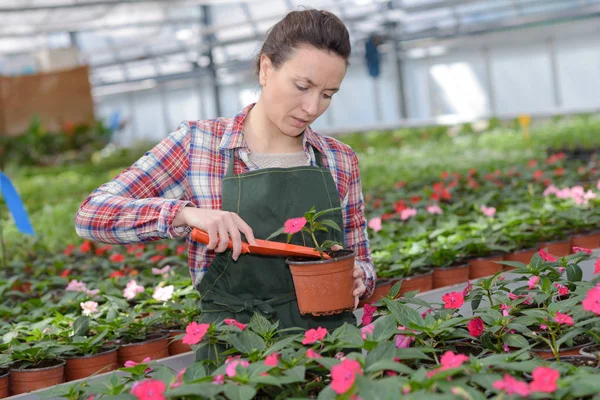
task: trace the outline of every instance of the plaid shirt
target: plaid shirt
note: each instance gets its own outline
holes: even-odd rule
[[[237,155],[234,164],[234,172],[238,174],[259,168],[248,158],[249,150],[243,136],[243,124],[251,105],[233,118],[183,122],[176,131],[172,133],[141,158],[111,181],[100,186],[83,202],[76,216],[76,232],[83,238],[107,243],[120,244],[148,241],[187,235],[189,266],[194,285],[198,286],[214,257],[214,251],[207,250],[205,245],[191,240],[190,227],[173,227],[171,223],[180,210],[187,205],[203,208],[221,209],[221,181],[225,174],[230,156],[229,149],[236,149]],[[304,149],[310,160],[311,165],[316,166],[313,146],[322,154],[324,167],[329,168],[336,184],[343,210],[345,238],[345,247],[356,250],[356,260],[365,272],[365,283],[367,290],[362,299],[370,296],[374,289],[376,277],[370,254],[364,214],[364,205],[360,182],[358,158],[350,147],[332,138],[317,134],[307,127],[303,135]]]

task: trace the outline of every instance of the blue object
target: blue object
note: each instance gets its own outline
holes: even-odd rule
[[[9,178],[4,173],[0,172],[0,193],[4,198],[9,211],[12,215],[18,230],[25,234],[33,236],[35,235],[33,228],[29,220],[29,218],[22,201],[18,193]]]
[[[365,53],[369,75],[374,78],[378,77],[380,74],[380,54],[377,48],[377,46],[374,42],[374,37],[372,36],[365,42],[365,47],[366,55]]]
[[[112,131],[110,132],[115,132],[119,130],[120,124],[120,112],[117,110],[112,112],[110,118],[109,117],[108,128]]]

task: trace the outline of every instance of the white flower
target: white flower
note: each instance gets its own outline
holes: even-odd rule
[[[139,286],[135,280],[130,280],[126,286],[124,290],[123,295],[125,298],[130,300],[134,298],[137,294],[138,293],[140,293],[144,291],[144,287],[140,285]]]
[[[80,305],[83,311],[83,315],[85,316],[89,316],[94,313],[98,312],[98,303],[93,301],[88,301],[80,303]]]
[[[171,299],[173,295],[174,288],[173,284],[165,287],[156,287],[155,289],[152,297],[156,300],[161,301],[167,301]]]

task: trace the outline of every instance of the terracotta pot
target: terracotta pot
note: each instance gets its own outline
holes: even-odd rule
[[[450,286],[468,281],[470,273],[470,264],[465,264],[443,268],[433,268],[433,289],[441,288],[443,287]]]
[[[571,247],[580,247],[584,248],[593,249],[600,247],[600,232],[592,232],[585,234],[581,234],[572,236],[571,241]]]
[[[164,358],[169,356],[168,347],[168,335],[166,334],[152,335],[148,340],[142,342],[126,344],[122,344],[118,351],[118,363],[119,367],[123,366],[126,361],[130,360],[138,363],[142,362],[144,358],[149,357],[153,360]]]
[[[580,355],[580,350],[585,347],[590,345],[590,343],[585,343],[587,344],[572,347],[570,348],[561,348],[559,351],[559,357],[567,356],[571,356]],[[554,358],[554,355],[551,350],[541,350],[531,349],[531,352],[541,358]]]
[[[10,391],[11,395],[15,395],[29,392],[57,385],[64,382],[64,378],[65,360],[57,360],[54,365],[47,367],[31,369],[10,368]]]
[[[66,361],[65,376],[65,381],[70,381],[84,378],[97,373],[104,373],[118,369],[117,360],[118,347],[113,347],[113,348],[107,349],[100,353],[91,355],[76,357],[64,357]]]
[[[544,242],[539,244],[538,249],[547,249],[548,253],[549,253],[557,257],[563,257],[567,256],[572,253],[571,244],[571,238],[563,240],[546,242]]]
[[[525,249],[516,251],[512,253],[507,254],[504,256],[504,260],[507,261],[521,262],[527,265],[530,263],[531,259],[539,250],[535,248],[531,248],[529,249]],[[516,268],[506,265],[505,265],[503,270],[512,270]]]
[[[366,304],[371,304],[376,302],[386,296],[397,281],[390,279],[377,279],[375,288],[373,294],[368,298],[359,302],[359,307],[363,307]]]
[[[354,281],[353,276],[355,253],[348,251],[339,251],[338,254],[344,252],[349,254],[329,260],[307,260],[303,258],[292,257],[285,260],[290,267],[299,308],[301,315],[311,314],[318,316],[337,314],[347,310],[353,310],[355,300],[352,294]]]
[[[185,330],[164,330],[168,335],[169,343],[168,347],[168,351],[170,356],[184,353],[192,351],[191,345],[183,344],[182,339],[174,340],[172,339],[175,337],[186,332]]]
[[[411,291],[419,290],[421,294],[422,293],[433,289],[433,270],[425,273],[413,275],[402,279],[402,283],[400,289],[400,293],[401,295]]]
[[[1,375],[0,376],[0,398],[4,398],[9,397],[10,393],[9,392],[9,382],[10,372],[7,371]]]
[[[470,279],[473,279],[490,276],[502,271],[504,265],[494,262],[504,260],[504,255],[498,255],[494,256],[482,257],[469,260],[470,268]]]

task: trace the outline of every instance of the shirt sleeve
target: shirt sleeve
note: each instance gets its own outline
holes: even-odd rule
[[[102,185],[88,196],[79,208],[75,218],[76,233],[83,238],[107,243],[120,244],[139,242],[182,236],[188,233],[189,227],[172,227],[172,221],[183,207],[195,205],[189,200],[188,183],[189,151],[191,140],[190,123],[184,122],[171,134],[111,181]]]
[[[367,235],[367,224],[364,212],[364,201],[361,187],[358,157],[352,152],[351,163],[351,172],[348,192],[343,202],[343,208],[345,235],[345,246],[356,251],[356,257],[355,261],[363,270],[365,274],[365,281],[366,290],[360,299],[365,299],[371,296],[375,288],[376,274],[370,253],[369,242]]]

